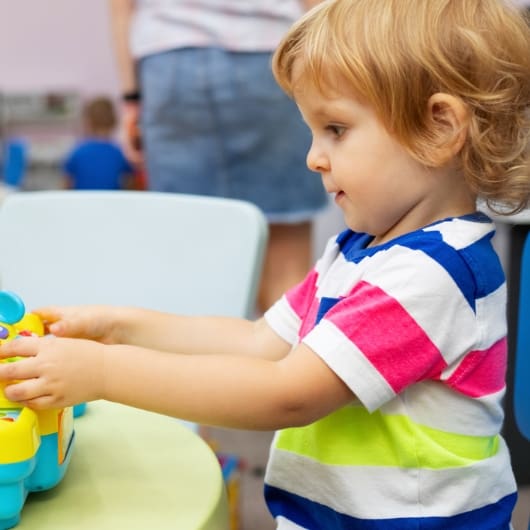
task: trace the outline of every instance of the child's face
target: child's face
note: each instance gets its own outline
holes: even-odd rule
[[[309,83],[295,84],[294,97],[306,122],[311,130],[313,139],[307,158],[308,168],[320,173],[326,190],[335,195],[335,202],[343,211],[346,223],[352,230],[365,232],[376,236],[376,242],[382,242],[430,223],[430,206],[433,177],[430,171],[412,157],[387,131],[370,107],[351,97],[338,92],[324,94]]]

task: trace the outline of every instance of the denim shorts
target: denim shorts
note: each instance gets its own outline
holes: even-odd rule
[[[270,65],[271,53],[235,53],[216,48],[184,48],[149,56],[141,60],[139,67],[140,83],[143,96],[141,122],[150,190],[218,196],[247,200],[261,208],[271,222],[297,222],[311,219],[315,213],[327,205],[327,197],[319,175],[308,170],[305,161],[310,142],[310,134],[294,102],[283,93],[272,76]]]

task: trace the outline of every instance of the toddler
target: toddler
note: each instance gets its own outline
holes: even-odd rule
[[[85,106],[83,115],[85,132],[86,137],[76,145],[65,161],[63,166],[66,176],[66,188],[81,189],[119,190],[132,187],[134,170],[132,166],[116,143],[111,138],[117,122],[113,102],[105,97],[99,97],[89,101]]]

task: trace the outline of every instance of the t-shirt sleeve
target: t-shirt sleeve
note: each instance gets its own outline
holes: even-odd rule
[[[267,322],[276,333],[290,344],[296,344],[299,340],[302,322],[302,318],[310,309],[316,288],[317,273],[313,268],[304,280],[289,290],[266,312],[264,316]]]

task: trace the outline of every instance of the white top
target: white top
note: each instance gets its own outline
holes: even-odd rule
[[[300,0],[137,0],[131,31],[131,44],[132,55],[136,58],[181,47],[207,47],[214,46],[236,51],[273,51],[292,23],[304,12]]]

